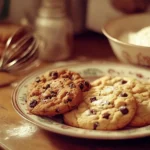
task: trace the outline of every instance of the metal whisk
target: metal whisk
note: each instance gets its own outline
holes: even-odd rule
[[[12,72],[12,73],[25,68],[25,67],[29,66],[31,62],[32,62],[37,58],[38,54],[38,41],[32,29],[28,27],[21,27],[20,29],[11,36],[8,40],[6,44],[5,50],[3,51],[2,56],[0,60],[0,71],[7,72]]]

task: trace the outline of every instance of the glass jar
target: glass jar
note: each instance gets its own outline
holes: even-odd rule
[[[69,19],[66,12],[66,1],[64,0],[43,0],[42,3],[41,7],[39,9],[37,17],[35,21],[35,29],[37,34],[40,35],[45,42],[45,48],[39,50],[39,58],[45,61],[55,61],[64,60],[70,57],[72,52],[73,32],[73,28],[72,23]]]

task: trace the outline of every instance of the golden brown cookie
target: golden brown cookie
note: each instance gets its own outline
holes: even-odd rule
[[[64,122],[69,125],[81,128],[97,130],[115,130],[123,128],[130,123],[135,114],[137,108],[136,103],[136,101],[131,92],[127,89],[122,88],[123,84],[119,86],[115,86],[116,82],[114,82],[115,78],[116,77],[105,76],[93,82],[90,90],[84,93],[84,101],[75,109],[69,112],[64,114]]]
[[[34,87],[40,83],[43,83],[48,81],[57,80],[60,78],[69,79],[80,88],[82,92],[88,91],[90,88],[90,83],[84,79],[84,78],[79,75],[81,74],[65,69],[61,69],[57,70],[51,70],[46,72],[42,75],[37,77],[36,78],[34,83],[32,83],[33,87]]]
[[[124,85],[123,88],[126,89],[130,90],[135,98],[137,103],[137,110],[134,117],[130,123],[130,126],[139,127],[147,125],[150,125],[150,84],[144,81],[139,81],[139,80],[127,77],[121,78],[122,77],[117,77],[115,81],[116,86],[118,86],[122,84]]]
[[[68,70],[52,70],[54,71],[49,71],[42,75],[36,78],[34,82],[30,85],[27,98],[27,105],[28,109],[32,114],[44,116],[54,116],[58,114],[62,114],[76,107],[83,99],[83,91],[85,91],[89,90],[90,86],[89,82],[85,81],[79,74]]]

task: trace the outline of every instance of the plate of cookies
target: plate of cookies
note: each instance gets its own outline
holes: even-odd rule
[[[122,64],[97,62],[89,63],[82,63],[84,64],[78,63],[60,67],[48,67],[31,74],[21,81],[12,94],[12,103],[14,108],[17,112],[20,115],[25,119],[38,126],[49,131],[64,135],[81,138],[94,139],[105,139],[109,140],[116,139],[130,139],[150,136],[150,81],[149,70],[145,68]]]

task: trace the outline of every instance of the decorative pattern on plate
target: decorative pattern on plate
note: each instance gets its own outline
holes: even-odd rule
[[[150,126],[147,126],[139,128],[129,128],[117,131],[98,131],[85,129],[77,128],[65,125],[62,120],[61,116],[50,118],[46,118],[28,114],[25,103],[26,99],[27,87],[28,84],[35,80],[36,76],[37,76],[43,73],[48,70],[52,69],[54,68],[48,67],[44,69],[42,69],[30,75],[23,80],[22,81],[17,87],[14,91],[12,97],[12,103],[17,113],[27,120],[40,127],[49,131],[64,135],[75,137],[93,139],[126,139],[137,138],[141,137],[150,136]],[[144,68],[137,67],[128,65],[124,65],[113,63],[106,63],[99,62],[95,63],[90,63],[80,64],[80,63],[70,66],[64,66],[61,68],[66,68],[76,72],[79,72],[86,79],[92,80],[97,78],[106,74],[114,75],[118,75],[129,76],[137,78],[140,80],[145,80],[149,83],[149,70]]]

